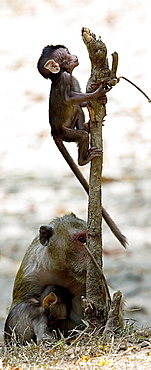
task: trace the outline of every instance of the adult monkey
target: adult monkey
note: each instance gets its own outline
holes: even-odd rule
[[[83,317],[83,308],[81,304],[81,296],[85,296],[86,286],[86,274],[87,260],[89,257],[85,247],[87,230],[87,226],[85,221],[77,217],[72,213],[52,220],[49,225],[44,225],[40,227],[39,235],[33,241],[28,248],[24,256],[16,276],[13,289],[12,303],[5,324],[5,340],[7,344],[11,339],[11,332],[16,330],[16,334],[20,337],[23,333],[27,325],[31,328],[24,338],[28,341],[35,338],[38,341],[48,334],[47,321],[47,317],[44,308],[50,308],[50,312],[55,319],[54,322],[49,321],[52,328],[59,328],[63,331],[67,331],[73,329],[76,325],[80,325]],[[54,284],[59,286],[59,295],[61,298],[61,302],[54,302],[55,305],[49,307],[49,302],[42,301],[47,295]],[[65,319],[62,320],[62,303],[65,304],[66,312]],[[24,322],[24,328],[21,327],[22,322]]]
[[[101,103],[106,103],[106,93],[112,89],[107,84],[110,78],[103,79],[98,89],[91,93],[81,93],[79,83],[72,75],[73,69],[79,64],[77,56],[70,54],[67,48],[62,45],[58,45],[54,46],[52,45],[44,48],[38,62],[37,66],[40,73],[44,78],[48,78],[52,81],[49,104],[49,120],[51,128],[51,133],[58,148],[66,160],[73,172],[85,189],[88,194],[89,192],[89,187],[86,181],[66,149],[62,141],[73,142],[77,142],[78,146],[78,165],[84,165],[96,157],[101,155],[102,153],[101,149],[93,147],[89,149],[89,141],[88,126],[85,122],[85,119],[82,107],[86,106],[88,102],[94,99],[101,99]],[[114,234],[123,246],[126,247],[127,242],[125,237],[111,218],[104,208],[102,208],[102,215],[108,225]]]

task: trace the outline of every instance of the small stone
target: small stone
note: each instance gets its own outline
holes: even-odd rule
[[[143,341],[140,346],[142,348],[149,346],[150,343],[146,341]]]

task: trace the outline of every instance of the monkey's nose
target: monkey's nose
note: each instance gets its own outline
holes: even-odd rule
[[[74,59],[74,61],[78,63],[79,64],[78,58],[75,54]]]

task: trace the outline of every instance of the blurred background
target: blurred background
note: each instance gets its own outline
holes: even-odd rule
[[[151,31],[151,4],[149,0],[115,0],[86,0],[38,0],[0,0],[0,100],[1,104],[0,113],[0,291],[1,300],[0,309],[0,338],[2,338],[3,327],[10,303],[15,275],[27,247],[38,232],[39,226],[49,222],[54,217],[72,211],[80,218],[87,219],[87,196],[61,156],[51,138],[48,117],[48,109],[50,82],[42,78],[36,67],[38,59],[44,46],[58,43],[66,45],[70,51],[78,56],[79,64],[74,74],[79,80],[83,92],[90,74],[90,63],[86,47],[81,39],[81,27],[89,27],[97,36],[101,36],[107,47],[110,66],[112,52],[117,51],[119,55],[118,76],[123,75],[137,84],[151,97],[151,75],[150,71],[151,57],[150,37]],[[104,158],[103,175],[106,180],[103,184],[103,204],[128,239],[129,245],[126,251],[119,244],[107,227],[103,223],[104,271],[112,293],[119,288],[123,292],[126,308],[124,317],[139,327],[151,326],[151,194],[151,106],[145,97],[123,79],[119,84],[108,93],[107,116],[103,129],[104,145]],[[77,159],[77,149],[75,144],[67,144],[68,149],[76,162]],[[89,174],[89,164],[81,169],[88,180]]]

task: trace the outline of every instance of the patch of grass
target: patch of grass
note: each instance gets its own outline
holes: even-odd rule
[[[26,346],[20,346],[14,345],[9,351],[5,348],[4,343],[1,343],[0,348],[0,356],[1,360],[0,369],[13,370],[40,369],[79,369],[83,368],[90,369],[99,369],[100,367],[107,368],[118,369],[116,362],[122,359],[124,367],[123,355],[126,360],[128,355],[134,357],[133,361],[146,361],[143,359],[138,359],[138,354],[142,351],[146,351],[146,357],[150,355],[149,349],[151,349],[151,329],[134,329],[133,325],[127,326],[123,329],[122,329],[118,335],[102,335],[97,328],[93,329],[87,325],[83,331],[76,331],[76,337],[74,332],[67,338],[61,337],[60,341],[52,342],[45,341],[38,345],[31,343]],[[120,369],[125,369],[120,362]]]

